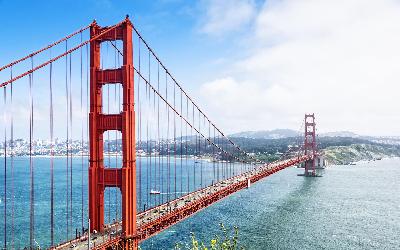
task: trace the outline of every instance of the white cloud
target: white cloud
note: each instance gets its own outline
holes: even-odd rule
[[[210,109],[218,119],[217,124],[235,131],[240,130],[282,128],[287,127],[296,128],[296,120],[300,122],[304,112],[316,112],[320,130],[350,130],[364,134],[400,134],[399,94],[400,90],[400,2],[390,0],[342,0],[330,1],[312,0],[296,1],[285,0],[266,2],[252,25],[253,33],[247,42],[251,44],[245,51],[246,56],[239,62],[228,66],[230,74],[226,74],[222,80],[204,84],[202,88]],[[237,106],[244,105],[245,109],[235,106],[235,111],[218,113],[224,106],[227,111],[235,104],[234,99]],[[246,117],[246,124],[232,127],[241,117]],[[216,91],[223,87],[226,91]],[[237,50],[243,52],[243,47]]]
[[[204,0],[202,3],[205,12],[204,16],[201,21],[201,31],[207,34],[213,35],[220,36],[224,34],[232,32],[240,29],[247,24],[254,18],[255,14],[255,5],[254,1],[250,0]]]

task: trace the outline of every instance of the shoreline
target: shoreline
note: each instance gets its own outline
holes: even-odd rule
[[[385,156],[380,159],[371,159],[373,160],[366,159],[362,159],[357,161],[351,162],[347,164],[329,164],[329,166],[354,166],[359,165],[368,164],[372,162],[381,161],[392,159],[400,159],[400,156]]]
[[[147,156],[141,155],[137,155],[136,158],[163,158],[163,159],[167,158],[184,159],[182,160],[188,159],[197,160],[201,161],[212,162],[212,158],[210,157],[199,157],[191,155],[181,157],[172,155],[168,156],[164,155],[161,156],[157,155],[151,156],[145,155]],[[64,158],[68,157],[77,158],[82,158],[80,157],[88,158],[88,154],[81,155],[77,154],[73,154],[75,155],[53,155],[55,156],[47,155],[32,155],[32,158],[41,158],[45,159],[56,158]],[[109,157],[122,157],[122,154],[104,154],[104,158]],[[22,155],[24,156],[15,156],[13,157],[14,159],[23,158],[28,158],[31,156],[27,155]],[[0,155],[0,159],[5,159],[4,155]],[[227,161],[215,161],[221,163],[221,162],[225,163]],[[11,158],[12,156],[8,155],[7,158]]]

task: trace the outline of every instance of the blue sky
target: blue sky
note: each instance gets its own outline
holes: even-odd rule
[[[0,0],[0,20],[2,24],[2,38],[0,42],[0,65],[5,64],[68,34],[96,19],[100,25],[109,25],[119,22],[128,13],[134,23],[174,75],[190,94],[219,126],[228,133],[246,130],[264,130],[278,128],[298,129],[305,112],[316,112],[320,132],[347,130],[366,135],[400,135],[399,94],[400,50],[400,4],[397,0],[366,1],[362,0],[341,0],[331,1],[309,0],[211,0],[187,1],[181,0],[127,1],[96,0],[84,1],[42,1]]]
[[[233,59],[238,55],[236,44],[241,42],[234,38],[246,33],[246,28],[234,29],[235,33],[214,31],[205,31],[204,28],[207,24],[209,1],[160,0],[154,1],[131,1],[89,0],[82,1],[0,1],[0,9],[2,14],[0,20],[4,25],[4,38],[0,42],[0,64],[4,65],[28,54],[69,34],[90,23],[95,19],[102,26],[115,24],[121,21],[128,14],[134,24],[174,75],[195,100],[199,101],[201,107],[206,108],[199,95],[199,87],[205,82],[213,80],[219,73],[224,71],[223,64],[226,57]],[[41,106],[36,100],[38,113],[46,113],[46,105]],[[36,91],[36,98],[47,98],[47,94],[41,97],[40,91]],[[38,137],[46,136],[47,132],[43,131],[43,135],[39,130]],[[37,123],[41,127],[40,117]],[[27,115],[27,111],[23,110],[23,114]],[[42,90],[48,92],[45,86]],[[27,89],[22,90],[27,94]],[[60,94],[60,99],[65,98]],[[44,123],[42,127],[48,127]]]
[[[177,77],[185,81],[187,88],[192,88],[191,83],[199,84],[218,71],[217,65],[211,63],[227,55],[232,55],[235,49],[231,42],[227,43],[225,39],[217,38],[201,32],[202,17],[205,13],[205,2],[177,0],[162,0],[150,1],[140,0],[126,1],[97,0],[75,1],[16,1],[4,0],[0,2],[2,30],[4,35],[0,42],[1,65],[23,56],[35,50],[72,32],[96,19],[100,25],[112,25],[122,20],[126,14],[130,15],[131,19],[172,71],[176,73]],[[200,70],[203,80],[192,75],[199,75]]]

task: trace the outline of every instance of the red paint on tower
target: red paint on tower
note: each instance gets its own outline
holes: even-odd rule
[[[90,34],[91,38],[90,47],[90,104],[89,125],[90,147],[89,188],[89,216],[91,223],[90,230],[104,231],[104,191],[106,187],[117,187],[121,190],[122,200],[122,241],[125,249],[137,249],[137,242],[131,240],[136,234],[136,218],[137,214],[136,205],[136,166],[135,133],[134,88],[133,50],[132,35],[132,24],[127,16],[126,20],[107,32],[103,32],[111,28],[98,26],[96,22],[93,22],[90,28]],[[116,129],[122,132],[122,168],[104,168],[103,149],[103,133],[112,129]],[[102,42],[122,40],[123,44],[123,66],[118,69],[100,69],[100,46]],[[121,114],[102,114],[102,86],[106,84],[114,84],[121,83],[123,91],[123,108]]]
[[[315,126],[316,126],[314,113],[312,114],[305,114],[304,123],[305,121],[304,154],[308,155],[313,157],[305,162],[305,171],[304,175],[307,176],[316,176],[315,161],[317,155],[316,140],[316,133]]]

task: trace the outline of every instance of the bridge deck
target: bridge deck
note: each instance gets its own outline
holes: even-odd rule
[[[227,196],[248,186],[248,180],[252,183],[283,169],[309,159],[309,156],[303,156],[261,166],[242,174],[217,183],[213,185],[188,194],[172,201],[138,214],[137,219],[137,232],[136,239],[140,242],[164,230],[191,215]],[[117,244],[121,241],[121,224],[108,225],[104,233],[91,234],[92,248],[101,249]],[[80,238],[59,245],[56,249],[87,249],[87,235]]]

